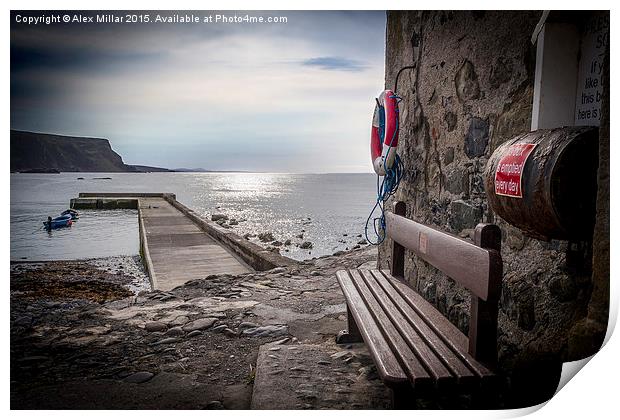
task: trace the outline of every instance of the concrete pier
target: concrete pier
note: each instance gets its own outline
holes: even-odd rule
[[[216,274],[238,274],[269,269],[279,266],[289,265],[295,261],[270,252],[200,217],[186,207],[177,202],[174,194],[164,193],[80,193],[79,197],[71,200],[71,209],[114,209],[123,208],[138,209],[139,217],[140,245],[142,258],[154,289],[170,290],[190,280],[203,278]]]

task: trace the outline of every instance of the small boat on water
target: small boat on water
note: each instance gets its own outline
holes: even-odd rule
[[[73,222],[72,221],[72,216],[69,214],[65,214],[67,215],[62,215],[50,220],[43,222],[45,228],[48,229],[54,229],[71,226]]]
[[[76,210],[72,209],[67,209],[61,213],[61,216],[68,215],[70,215],[73,221],[79,219],[79,214]]]

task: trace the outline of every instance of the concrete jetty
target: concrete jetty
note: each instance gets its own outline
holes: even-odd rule
[[[291,265],[294,261],[281,255],[272,253],[205,219],[177,201],[175,195],[170,193],[80,193],[79,197],[71,200],[71,209],[117,209],[122,208],[137,209],[139,214],[140,248],[143,262],[151,280],[153,289],[170,290],[190,280],[204,278],[210,275],[221,274],[239,274],[266,270],[280,266]]]

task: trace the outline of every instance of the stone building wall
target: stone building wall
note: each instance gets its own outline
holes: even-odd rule
[[[398,70],[405,66],[415,65],[415,69],[402,71],[396,92],[404,98],[400,104],[400,143],[397,149],[405,164],[406,174],[395,199],[407,202],[407,216],[463,237],[471,236],[473,228],[480,222],[496,223],[501,227],[503,238],[504,281],[500,305],[499,351],[500,365],[516,385],[520,374],[527,376],[548,368],[555,376],[561,361],[569,360],[568,339],[572,327],[586,315],[592,288],[592,242],[542,241],[528,237],[493,214],[487,203],[482,176],[488,158],[499,145],[520,133],[530,131],[536,51],[530,39],[542,12],[411,11],[407,12],[388,12],[386,42],[386,88],[393,88]],[[469,318],[469,294],[432,267],[407,253],[405,269],[406,277],[412,286],[467,334]],[[387,269],[391,257],[390,242],[386,241],[379,249],[379,265]]]

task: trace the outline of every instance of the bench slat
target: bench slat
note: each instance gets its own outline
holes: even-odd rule
[[[432,387],[432,382],[431,375],[397,330],[389,318],[366,285],[358,270],[351,270],[349,274],[353,278],[353,282],[381,330],[384,338],[390,346],[392,351],[400,361],[403,368],[407,373],[415,390],[422,388],[426,389]]]
[[[346,270],[341,270],[336,273],[337,278],[347,302],[348,307],[356,322],[362,336],[371,353],[379,374],[383,381],[390,386],[394,387],[408,383],[409,380],[380,331],[353,282],[349,274]]]
[[[413,290],[394,277],[386,270],[372,270],[378,276],[381,274],[398,293],[407,304],[404,308],[411,308],[442,340],[477,376],[483,379],[487,379],[495,377],[494,373],[477,361],[473,356],[468,353],[468,338],[459,330],[434,307]]]
[[[407,340],[412,339],[411,346],[416,350],[430,353],[430,356],[421,356],[425,360],[432,360],[432,363],[439,364],[444,372],[443,376],[456,377],[460,385],[471,385],[477,377],[442,340],[408,305],[393,288],[378,270],[360,270],[368,286],[379,299],[396,327]]]
[[[488,250],[484,249],[455,236],[448,234],[390,212],[385,212],[387,235],[399,244],[410,250],[482,299],[487,300],[489,296],[489,276],[491,265],[491,257]]]

